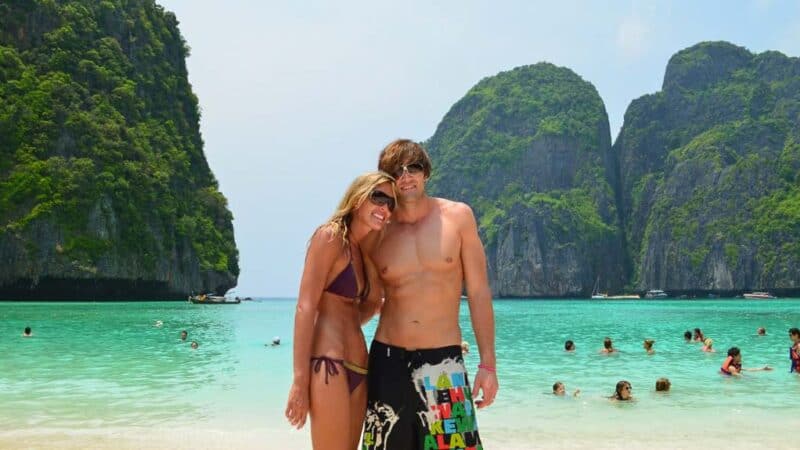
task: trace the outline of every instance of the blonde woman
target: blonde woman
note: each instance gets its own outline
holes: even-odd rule
[[[366,399],[367,348],[361,325],[380,306],[379,289],[370,297],[370,279],[376,279],[375,271],[365,263],[359,244],[366,235],[383,229],[396,205],[394,179],[384,172],[372,172],[357,177],[350,185],[333,216],[316,230],[309,242],[299,293],[294,332],[294,379],[290,390],[285,415],[292,425],[300,429],[310,415],[313,449],[352,450],[357,448],[365,415]]]

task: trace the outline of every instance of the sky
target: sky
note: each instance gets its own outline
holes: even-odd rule
[[[633,99],[660,89],[666,64],[673,53],[702,41],[725,40],[757,52],[774,49],[793,57],[800,56],[800,1],[550,1],[428,1],[378,2],[372,1],[156,0],[175,15],[192,53],[187,61],[189,78],[201,107],[205,155],[232,210],[241,270],[238,286],[229,294],[258,297],[296,297],[308,239],[318,225],[328,218],[354,176],[376,168],[378,151],[395,138],[428,139],[451,106],[481,79],[516,67],[544,61],[569,68],[596,87],[605,104],[614,140],[622,126],[625,110]]]

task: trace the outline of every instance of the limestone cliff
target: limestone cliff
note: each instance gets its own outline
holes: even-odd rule
[[[635,99],[626,112],[624,125],[613,149],[620,159],[623,215],[635,269],[634,282],[640,289],[659,288],[673,292],[706,291],[733,293],[760,288],[786,293],[800,289],[800,107],[800,60],[774,52],[755,54],[726,42],[707,42],[680,51],[669,60],[661,92]]]
[[[189,50],[180,34],[176,17],[150,0],[39,0],[0,3],[0,264],[0,299],[158,299],[183,298],[192,291],[225,291],[235,285],[239,270],[230,212],[205,159],[199,128],[199,107],[187,79],[185,60]]]
[[[615,197],[617,163],[612,152],[607,115],[602,101],[593,86],[568,69],[542,63],[506,71],[481,81],[450,109],[426,145],[435,164],[429,190],[434,194],[465,202],[473,207],[487,252],[490,279],[494,294],[502,297],[587,296],[598,276],[604,289],[618,290],[625,281],[624,248]]]

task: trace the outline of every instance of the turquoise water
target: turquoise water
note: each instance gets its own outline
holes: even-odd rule
[[[500,395],[493,406],[478,413],[486,448],[531,448],[527,443],[536,439],[542,446],[586,448],[604,442],[623,446],[660,440],[688,448],[699,442],[708,448],[723,444],[731,429],[737,430],[740,443],[774,438],[773,447],[784,441],[785,427],[800,425],[794,415],[800,395],[800,377],[788,374],[788,328],[800,325],[800,301],[783,299],[766,301],[729,300],[689,301],[541,301],[495,300]],[[257,438],[244,446],[254,448],[282,448],[273,442],[287,439],[297,443],[290,448],[309,448],[305,431],[290,431],[283,418],[284,403],[291,376],[293,299],[246,302],[233,306],[212,306],[177,303],[0,303],[0,438],[80,430],[171,429],[236,430],[274,438],[271,445]],[[735,345],[742,350],[745,368],[769,364],[775,371],[747,373],[741,380],[723,377],[717,372],[728,347]],[[716,354],[702,353],[697,344],[684,344],[683,331],[698,327],[715,340]],[[630,380],[637,401],[631,405],[607,401],[619,379]],[[460,321],[473,351],[466,358],[471,373],[479,361],[465,303]],[[553,382],[565,381],[568,391],[581,388],[579,398],[556,398],[550,394]],[[606,357],[598,353],[604,337],[610,335],[621,354]],[[664,376],[670,378],[673,390],[667,395],[654,393],[655,379]],[[643,338],[654,338],[656,354],[648,357],[641,347]],[[575,340],[578,351],[571,355],[562,351],[565,339]],[[34,338],[21,338],[23,327],[32,326]],[[283,345],[274,347],[264,345],[280,335]],[[364,330],[370,340],[376,324],[373,320]],[[754,336],[759,325],[767,328],[766,337]],[[182,328],[190,333],[186,343],[178,339]],[[188,347],[191,340],[200,342],[197,351]]]

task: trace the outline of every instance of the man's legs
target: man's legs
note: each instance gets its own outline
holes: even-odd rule
[[[398,348],[373,341],[370,349],[369,362],[367,407],[362,444],[362,450],[412,450],[417,448],[413,428],[416,415],[413,408],[409,406],[414,404],[414,398],[409,398],[409,390],[412,386],[409,380],[408,363]]]

